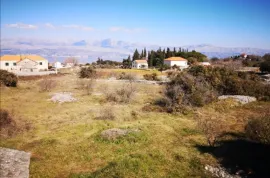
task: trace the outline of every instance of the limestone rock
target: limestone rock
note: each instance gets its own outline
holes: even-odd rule
[[[113,128],[111,129],[105,130],[101,132],[101,137],[109,140],[114,140],[122,136],[124,136],[132,132],[138,132],[138,130],[131,130],[125,129]]]
[[[241,104],[245,104],[256,101],[258,100],[254,97],[241,95],[221,95],[223,96],[219,96],[218,99],[221,100],[231,98],[235,100],[240,102]]]
[[[10,149],[4,148],[0,148],[0,165],[1,163],[0,170],[0,177],[3,178],[27,178],[30,176],[29,175],[30,155],[32,154],[21,151]]]

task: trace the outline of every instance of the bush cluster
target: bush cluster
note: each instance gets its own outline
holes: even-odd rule
[[[143,75],[144,79],[146,80],[155,81],[159,81],[159,79],[157,75],[157,73],[153,73],[151,74],[147,74]]]
[[[84,67],[80,69],[79,76],[81,78],[96,78],[96,71],[93,67],[89,66],[88,67]]]
[[[134,74],[133,76],[131,73],[128,73],[122,72],[118,78],[120,80],[127,80],[131,81],[135,80]]]
[[[104,91],[105,96],[107,101],[114,102],[123,103],[127,103],[131,101],[135,93],[136,89],[133,85],[134,84],[131,83],[124,85],[120,88],[115,90],[116,91],[108,91],[106,88]]]
[[[259,100],[270,100],[270,85],[265,84],[260,81],[259,77],[253,74],[243,73],[236,72],[227,68],[194,66],[188,70],[184,72],[175,75],[171,75],[171,81],[166,85],[164,93],[164,98],[158,101],[157,104],[169,108],[174,111],[181,110],[187,106],[195,106],[199,107],[211,102],[216,99],[218,95],[242,95],[255,96]]]
[[[251,140],[265,144],[270,144],[270,117],[269,115],[265,115],[265,116],[260,117],[256,119],[250,119],[247,125],[246,124],[245,132],[247,137]]]
[[[50,91],[57,86],[57,82],[54,80],[47,78],[42,79],[39,83],[39,88],[41,92],[48,92]]]
[[[16,75],[5,70],[1,70],[0,68],[0,85],[4,85],[8,87],[16,87],[18,82],[18,79]]]

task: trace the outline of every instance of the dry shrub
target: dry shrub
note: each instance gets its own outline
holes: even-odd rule
[[[21,81],[26,81],[39,80],[44,78],[44,76],[40,75],[34,75],[32,76],[18,76],[18,79]],[[64,76],[66,74],[60,73],[56,73],[58,74],[50,74],[46,76],[46,78],[50,78],[50,79]]]
[[[20,118],[21,119],[15,119],[14,112],[11,112],[11,113],[7,110],[3,109],[0,109],[0,136],[3,138],[7,138],[15,135],[25,130],[29,130],[30,128],[30,124],[25,122]]]
[[[110,92],[108,89],[104,89],[103,91],[105,95],[107,101],[122,103],[129,103],[132,99],[136,91],[136,89],[133,84],[132,82],[129,83],[124,85],[120,88],[115,90],[115,91]]]
[[[50,91],[57,86],[57,82],[54,80],[47,78],[45,78],[39,82],[40,91],[43,92],[48,92]]]
[[[151,74],[147,74],[143,75],[143,76],[145,80],[156,81],[160,81],[160,80],[157,75],[157,73],[153,73]]]
[[[137,119],[138,117],[138,112],[137,112],[133,110],[132,112],[131,110],[131,116],[133,119]]]
[[[100,112],[99,116],[94,119],[98,120],[115,120],[115,116],[113,111],[113,107],[112,106],[108,106],[100,110]]]
[[[80,69],[79,76],[81,78],[96,78],[96,70],[91,66],[87,67],[83,67]]]
[[[129,73],[122,72],[119,77],[118,79],[121,80],[125,80],[134,81],[135,80],[135,76],[133,74]]]
[[[107,78],[119,78],[119,74],[116,72],[110,71],[112,72],[107,71],[97,70],[96,73],[96,78],[104,78],[102,79]]]
[[[270,113],[266,114],[265,115],[255,119],[253,118],[251,118],[246,126],[245,131],[247,137],[251,140],[265,144],[270,144]]]
[[[9,87],[16,87],[17,85],[18,79],[16,75],[12,73],[5,70],[1,70],[0,68],[0,86],[3,85]]]
[[[88,96],[89,95],[92,94],[95,84],[95,80],[93,79],[79,79],[77,82],[78,89],[84,90]]]
[[[216,142],[217,142],[218,138],[220,138],[224,131],[224,124],[222,120],[214,118],[200,118],[198,121],[198,128],[205,134],[207,141],[210,147],[211,146],[215,146]]]

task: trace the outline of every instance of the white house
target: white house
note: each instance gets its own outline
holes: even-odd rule
[[[187,60],[181,57],[172,57],[168,58],[164,60],[164,64],[168,65],[170,67],[176,66],[180,68],[181,69],[189,68],[188,67],[188,63],[187,65],[188,61]]]
[[[34,55],[5,55],[0,57],[0,69],[11,71],[20,71],[31,72],[35,71],[48,70],[48,60],[40,56]]]
[[[62,68],[63,68],[63,67],[62,63],[57,61],[58,62],[54,62],[52,66],[53,67],[57,69]]]
[[[134,60],[132,63],[132,68],[141,69],[147,69],[148,67],[148,65],[147,60]]]
[[[200,62],[197,64],[204,66],[210,66],[211,65],[210,62]]]

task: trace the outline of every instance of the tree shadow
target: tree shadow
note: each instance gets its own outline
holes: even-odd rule
[[[240,139],[232,140],[221,141],[216,144],[219,145],[214,147],[212,146],[198,145],[196,146],[199,151],[203,153],[207,153],[211,154],[217,158],[222,166],[228,169],[232,173],[240,173],[241,176],[251,178],[263,178],[270,177],[270,145],[266,145],[258,143],[251,142],[241,138]]]

